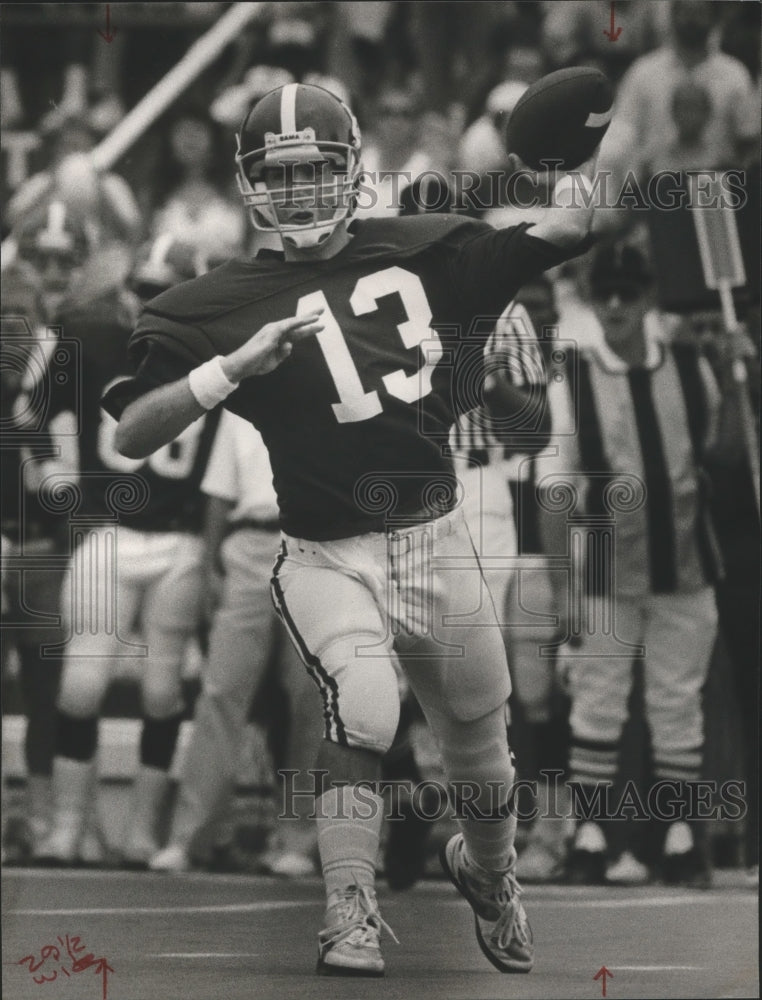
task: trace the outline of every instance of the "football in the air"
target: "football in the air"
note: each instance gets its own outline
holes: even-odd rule
[[[560,161],[559,170],[573,170],[590,158],[608,129],[613,111],[613,89],[607,77],[597,69],[589,67],[573,67],[560,70],[543,77],[528,88],[516,104],[507,123],[506,146],[509,153],[517,154],[526,165],[535,170],[547,169],[547,161]]]

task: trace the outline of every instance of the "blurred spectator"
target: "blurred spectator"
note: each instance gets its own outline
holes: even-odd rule
[[[506,169],[508,162],[508,153],[504,141],[505,127],[511,112],[529,84],[513,79],[509,79],[498,85],[489,93],[483,112],[465,131],[459,139],[457,161],[459,169],[477,171],[481,174],[485,174],[492,170]]]
[[[267,32],[267,42],[270,55],[274,63],[285,68],[300,80],[309,72],[322,72],[326,43],[326,34],[330,24],[330,12],[325,4],[318,2],[301,2],[297,4],[282,1],[269,4],[271,17]]]
[[[276,2],[263,5],[259,17],[252,20],[234,42],[232,52],[225,62],[225,72],[217,87],[220,94],[237,89],[240,84],[247,88],[250,74],[258,74],[258,67],[275,67],[277,73],[287,73],[292,79],[303,80],[308,73],[323,73],[328,71],[327,63],[335,24],[343,6],[316,2],[285,3]],[[271,89],[286,81],[277,80],[261,92]],[[252,82],[256,88],[260,84],[256,77]]]
[[[740,166],[756,146],[759,133],[759,116],[749,71],[737,59],[716,50],[710,44],[712,30],[716,27],[721,5],[707,0],[671,0],[671,38],[669,43],[637,59],[623,77],[618,91],[614,119],[602,147],[601,167],[610,159],[622,169],[638,167],[644,150],[671,146],[675,141],[677,129],[671,96],[679,85],[702,88],[709,96],[709,112],[704,139],[711,149],[723,150],[723,161]]]
[[[12,228],[21,224],[28,213],[38,213],[49,199],[61,199],[89,230],[96,242],[120,240],[133,244],[141,234],[142,222],[138,206],[130,187],[120,175],[110,172],[99,174],[93,168],[87,155],[95,145],[96,134],[86,115],[73,114],[64,117],[48,135],[50,146],[49,162],[47,168],[27,179],[14,194],[6,208],[6,221]]]
[[[472,123],[478,115],[482,114],[491,94],[500,88],[501,83],[521,83],[526,87],[540,79],[547,71],[547,62],[540,47],[539,27],[525,27],[521,32],[508,34],[504,39],[501,32],[491,42],[488,52],[492,54],[478,71],[479,85],[473,89],[470,102],[466,108],[466,124]]]
[[[88,67],[95,38],[75,25],[58,22],[53,10],[43,13],[33,32],[13,23],[13,14],[5,9],[3,34],[2,128],[34,125],[42,115],[42,128],[51,127],[70,115],[79,115],[86,109],[88,94]],[[75,13],[86,5],[70,4]],[[35,66],[33,75],[27,72],[29,66]]]
[[[705,886],[710,877],[704,826],[690,808],[689,782],[702,777],[704,738],[701,696],[718,628],[713,585],[720,571],[705,490],[706,466],[714,450],[738,434],[737,415],[730,396],[721,392],[707,362],[690,346],[671,344],[663,317],[651,310],[652,279],[644,257],[631,246],[600,247],[594,259],[590,282],[594,315],[588,322],[600,325],[600,336],[579,356],[577,470],[585,475],[588,536],[578,542],[586,553],[587,600],[576,648],[566,650],[572,701],[570,775],[592,803],[596,789],[609,789],[617,776],[635,657],[642,658],[645,682],[645,713],[651,736],[654,779],[669,783],[672,814],[659,817],[665,825],[660,872],[666,881]],[[648,870],[635,855],[631,825],[621,854],[614,858],[606,820],[612,808],[585,813],[581,792],[577,800],[579,821],[568,865],[569,878],[578,882],[637,882],[648,880]],[[593,522],[596,515],[610,520],[612,534],[608,543]]]
[[[381,87],[385,72],[390,69],[386,51],[389,46],[389,23],[394,11],[394,4],[388,0],[365,0],[361,2],[348,1],[334,6],[334,28],[330,48],[327,70],[334,74],[340,74],[361,106]]]
[[[218,417],[209,413],[143,463],[123,458],[114,447],[115,422],[101,408],[102,393],[128,374],[127,340],[137,320],[138,302],[125,288],[126,274],[100,249],[89,261],[76,288],[60,308],[58,318],[68,336],[79,340],[79,353],[65,369],[66,379],[48,377],[50,397],[47,419],[54,442],[61,445],[61,455],[45,462],[46,475],[53,478],[62,495],[76,498],[76,523],[70,526],[70,562],[60,607],[67,632],[58,705],[53,772],[53,816],[49,833],[36,847],[34,858],[40,864],[71,866],[83,859],[88,821],[94,809],[99,716],[120,655],[144,655],[141,685],[143,715],[138,772],[135,777],[122,849],[125,865],[142,868],[156,850],[157,822],[168,787],[170,768],[183,715],[182,671],[187,644],[198,627],[201,596],[201,496],[199,487]],[[139,616],[145,646],[134,650],[123,637]]]
[[[250,69],[241,82],[224,88],[213,102],[210,109],[211,118],[232,133],[237,130],[250,107],[270,90],[295,81],[290,71],[278,66],[258,65]]]
[[[614,44],[605,32],[610,29],[611,5],[610,0],[555,0],[545,4],[546,16],[543,25],[543,50],[548,61],[553,69],[594,62],[614,81],[618,80],[634,58],[661,43],[666,35],[668,14],[664,3],[655,4],[649,0],[632,0],[616,3],[615,14],[616,26],[622,29]]]
[[[542,8],[540,4],[498,1],[475,4],[467,2],[439,2],[435,0],[418,0],[412,3],[399,5],[408,16],[406,31],[413,46],[413,63],[407,70],[415,69],[421,72],[426,106],[443,114],[454,104],[462,104],[469,113],[475,106],[481,106],[488,91],[513,72],[504,63],[506,52],[514,47],[530,60],[534,61],[538,29]]]
[[[176,872],[190,869],[200,833],[220,818],[232,795],[251,702],[261,687],[267,669],[276,659],[278,681],[288,693],[290,714],[285,768],[297,771],[296,788],[306,784],[306,771],[314,765],[321,732],[320,712],[315,710],[316,695],[311,679],[274,611],[270,591],[273,559],[279,544],[278,510],[267,451],[258,432],[248,423],[226,411],[222,415],[202,487],[208,498],[205,519],[205,589],[212,625],[209,639],[208,666],[195,712],[193,734],[186,756],[167,846],[150,860],[151,870]],[[314,829],[305,821],[312,809],[310,797],[302,796],[287,811],[300,814],[282,822],[278,831],[280,843],[262,862],[270,873],[295,876],[315,873],[311,850],[314,845]],[[233,861],[233,844],[215,843],[217,855],[226,853]]]
[[[3,315],[0,330],[0,359],[2,423],[2,503],[0,508],[3,545],[3,622],[0,631],[1,656],[4,681],[10,668],[11,651],[15,652],[24,711],[27,721],[24,742],[24,759],[26,770],[25,795],[22,816],[4,816],[3,851],[4,863],[26,863],[48,830],[51,817],[51,778],[54,749],[55,705],[62,665],[60,650],[56,650],[64,638],[59,615],[66,549],[67,519],[44,506],[39,497],[40,468],[32,453],[45,453],[46,446],[41,417],[46,401],[41,391],[40,372],[60,342],[54,332],[45,330],[46,312],[42,281],[28,262],[20,260],[2,273]],[[60,266],[55,271],[42,266],[47,281],[54,274],[58,292],[62,275],[73,276],[73,269]],[[37,247],[36,263],[41,264],[44,253],[57,253]]]
[[[683,82],[673,90],[669,104],[675,132],[674,139],[665,144],[661,139],[650,146],[643,156],[643,174],[644,180],[661,171],[707,170],[722,167],[729,152],[719,145],[717,137],[709,128],[712,111],[711,99],[707,90],[699,85]]]
[[[413,85],[406,87],[388,86],[382,90],[373,109],[372,124],[364,138],[363,162],[364,174],[362,178],[357,218],[397,215],[401,210],[400,192],[426,171],[437,170],[442,174],[446,172],[449,154],[423,125],[423,109],[420,92]]]
[[[758,872],[759,850],[759,700],[760,606],[760,523],[748,455],[740,454],[735,446],[717,448],[709,470],[712,481],[712,505],[725,571],[717,589],[720,630],[730,659],[737,700],[741,751],[746,789],[747,812],[744,821],[744,863],[749,870]],[[747,393],[752,426],[750,436],[757,451],[759,446],[760,377],[759,338],[757,309],[756,314],[757,332],[752,340],[744,326],[729,335],[723,328],[721,315],[693,315],[686,323],[692,337],[699,338],[719,380],[724,380],[723,390]],[[728,384],[729,364],[736,356],[746,373],[746,382],[735,386]]]
[[[233,175],[229,145],[223,142],[218,128],[207,115],[185,110],[175,118],[167,130],[168,153],[164,162],[157,208],[150,226],[154,235],[168,233],[180,241],[197,247],[208,256],[221,257],[234,255],[241,247],[245,231],[244,220],[240,207],[222,178],[227,174]]]
[[[76,213],[72,213],[62,201],[52,200],[29,212],[20,224],[15,235],[18,259],[32,266],[41,285],[42,322],[53,322],[57,317],[60,306],[82,279],[85,266],[95,247],[93,235]]]

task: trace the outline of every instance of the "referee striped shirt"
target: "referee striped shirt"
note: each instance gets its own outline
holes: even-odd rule
[[[451,449],[454,456],[480,466],[502,462],[506,457],[508,438],[531,434],[539,407],[544,407],[546,376],[544,363],[533,324],[524,306],[513,301],[503,312],[485,346],[485,369],[487,373],[498,371],[515,386],[528,390],[527,407],[514,417],[504,420],[495,419],[484,407],[476,408],[461,416],[453,427],[450,438]]]
[[[717,547],[709,518],[702,457],[715,432],[721,395],[707,360],[691,345],[671,344],[654,312],[646,317],[647,358],[642,366],[629,368],[603,341],[579,352],[577,378],[567,382],[577,388],[573,404],[578,423],[575,440],[578,466],[587,476],[586,512],[592,523],[597,518],[614,522],[614,563],[609,566],[588,567],[588,584],[594,593],[604,580],[613,579],[616,592],[624,596],[698,591],[719,573]]]

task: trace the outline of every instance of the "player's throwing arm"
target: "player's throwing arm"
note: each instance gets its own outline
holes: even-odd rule
[[[322,310],[315,310],[307,314],[266,324],[243,345],[226,356],[218,356],[192,370],[187,377],[153,390],[128,405],[122,415],[116,432],[115,445],[120,454],[130,458],[144,458],[172,440],[206,411],[212,409],[227,398],[244,378],[265,374],[274,370],[290,355],[294,344],[323,330],[323,325],[319,318]]]

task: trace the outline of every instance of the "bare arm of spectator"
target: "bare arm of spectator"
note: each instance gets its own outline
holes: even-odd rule
[[[218,496],[209,496],[206,507],[203,533],[204,547],[203,569],[204,573],[204,609],[209,624],[221,600],[224,583],[224,569],[220,556],[222,542],[226,534],[229,515],[234,506],[234,502]]]
[[[759,156],[760,121],[759,116],[760,94],[759,81],[756,90],[746,68],[740,65],[737,68],[737,78],[734,82],[733,91],[728,103],[728,113],[731,119],[731,131],[735,139],[737,161],[742,164],[749,162],[753,156]]]
[[[756,424],[749,400],[749,385],[752,378],[759,384],[759,363],[755,356],[754,349],[743,327],[722,335],[717,342],[716,381],[707,361],[703,358],[702,373],[706,384],[713,382],[719,390],[719,409],[705,445],[705,456],[708,464],[717,467],[726,467],[738,464],[744,460],[746,453],[744,444],[749,430],[744,423],[750,421]],[[754,425],[751,436],[757,438],[758,428]]]

